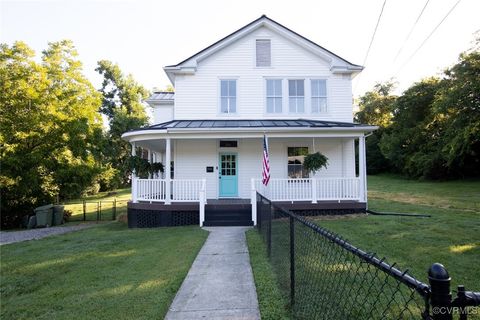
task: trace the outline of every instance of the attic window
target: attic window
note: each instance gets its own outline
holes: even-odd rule
[[[271,43],[270,39],[257,39],[256,42],[256,66],[259,67],[270,67],[271,65]]]

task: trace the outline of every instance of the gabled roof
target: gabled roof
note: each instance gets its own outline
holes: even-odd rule
[[[332,58],[331,68],[333,72],[353,73],[360,72],[364,67],[352,63],[328,50],[311,40],[306,38],[263,14],[262,16],[223,38],[202,50],[174,65],[165,66],[164,69],[168,76],[173,83],[173,75],[178,72],[189,73],[195,72],[196,68],[198,62],[229,45],[229,44],[263,26],[265,26],[282,33],[297,43],[315,53],[324,57],[328,56]]]

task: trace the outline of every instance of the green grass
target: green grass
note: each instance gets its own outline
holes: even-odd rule
[[[262,319],[269,319],[273,320],[282,319],[290,319],[287,302],[282,295],[279,288],[271,265],[268,260],[265,249],[264,243],[257,230],[249,230],[246,234],[252,268],[257,291],[258,301]]]
[[[424,182],[404,179],[391,175],[369,176],[369,206],[372,210],[384,212],[405,212],[430,214],[432,218],[364,215],[312,218],[317,224],[339,234],[358,247],[386,258],[389,263],[397,262],[396,267],[405,270],[421,281],[428,283],[427,270],[433,262],[440,262],[446,266],[452,278],[452,290],[456,290],[457,285],[464,284],[468,290],[480,291],[480,219],[480,181]],[[297,249],[296,278],[297,288],[296,297],[302,302],[295,305],[295,317],[308,319],[320,314],[331,319],[340,318],[362,318],[363,312],[369,314],[371,304],[375,310],[385,310],[386,314],[398,315],[404,307],[408,308],[403,317],[420,317],[423,307],[423,299],[403,285],[395,291],[397,285],[394,279],[376,271],[351,255],[340,254],[333,244],[302,228],[297,228],[295,238]],[[262,316],[275,315],[275,310],[282,310],[286,305],[278,296],[288,297],[288,248],[283,238],[288,239],[288,221],[280,219],[272,222],[272,259],[275,269],[265,256],[265,246],[256,230],[247,234],[252,266],[255,278]],[[340,307],[358,298],[365,303],[345,308]],[[395,301],[390,305],[389,299],[393,296]],[[364,296],[367,288],[371,296]],[[371,287],[364,287],[367,282]]]
[[[375,211],[431,214],[432,218],[420,218],[371,215],[334,220],[317,220],[318,224],[345,237],[353,244],[361,248],[385,257],[391,262],[396,262],[400,268],[407,269],[420,280],[427,282],[427,270],[432,263],[439,262],[445,265],[452,278],[452,285],[464,284],[468,290],[480,291],[480,266],[478,262],[480,258],[480,181],[424,182],[403,179],[399,177],[389,175],[368,177],[369,197],[369,208]]]
[[[40,240],[1,246],[0,286],[1,300],[1,319],[160,319],[164,317],[169,306],[208,234],[197,227],[184,227],[149,229],[128,229],[125,225],[116,222],[96,226],[92,228],[64,235],[54,236]]]

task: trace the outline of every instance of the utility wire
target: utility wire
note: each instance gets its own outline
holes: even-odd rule
[[[369,44],[365,57],[363,61],[362,66],[365,66],[365,64],[369,55],[375,36],[381,19],[387,0],[384,0],[380,13],[378,17],[376,25]],[[355,89],[357,88],[359,83],[360,83],[360,74],[357,79],[358,79],[356,85],[355,84]]]
[[[405,45],[409,39],[419,21],[425,10],[430,0],[427,0],[424,5],[421,11],[413,25],[403,43],[397,53],[393,61],[393,63],[395,62],[402,51]]]
[[[423,41],[420,45],[413,53],[402,65],[397,71],[394,77],[396,77],[403,69],[412,59],[419,51],[430,38],[447,18],[462,0],[458,0],[451,8],[447,13],[442,19],[431,32]]]

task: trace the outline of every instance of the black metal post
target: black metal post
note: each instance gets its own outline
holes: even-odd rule
[[[293,306],[295,302],[295,228],[294,219],[291,215],[289,219],[290,221],[290,292],[291,306]]]
[[[83,200],[83,221],[86,221],[86,202],[87,201]]]
[[[256,205],[257,223],[257,227],[259,232],[261,233],[262,227],[262,222],[263,212],[261,204],[261,199],[259,199],[259,196],[257,192],[256,199]]]
[[[114,198],[112,212],[112,220],[115,220],[116,218],[116,198]]]
[[[434,263],[429,269],[428,274],[429,281],[431,289],[430,304],[432,308],[432,320],[452,320],[452,312],[451,308],[452,296],[450,290],[450,285],[451,279],[447,271],[443,265],[438,263]]]
[[[267,248],[268,256],[270,259],[271,253],[271,237],[272,221],[272,217],[274,208],[273,207],[271,203],[269,206],[269,210],[267,211],[268,217],[268,224],[267,243]]]
[[[100,215],[100,202],[97,202],[97,222],[99,221]]]

